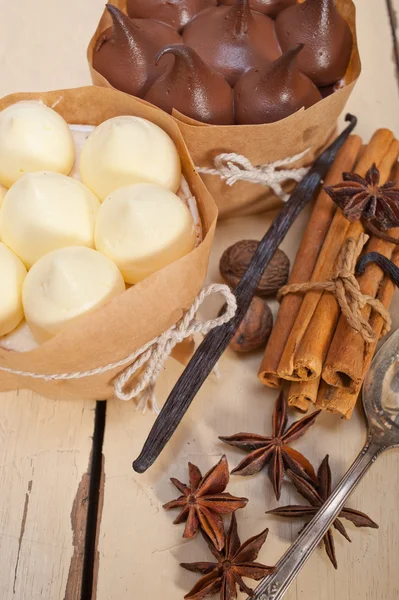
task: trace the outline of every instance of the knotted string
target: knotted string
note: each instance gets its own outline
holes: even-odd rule
[[[141,349],[140,354],[125,371],[119,375],[114,384],[116,396],[121,400],[128,401],[141,395],[138,409],[145,410],[150,402],[155,413],[159,411],[154,394],[155,384],[167,358],[177,344],[197,333],[205,335],[211,330],[228,322],[234,317],[237,309],[236,298],[227,286],[220,284],[212,284],[202,290],[181,320],[164,333]],[[207,296],[214,293],[221,293],[226,299],[226,310],[221,316],[213,320],[202,322],[195,319],[196,312]],[[147,362],[146,368],[139,381],[132,389],[127,391],[126,386],[133,375]]]
[[[370,237],[362,233],[358,241],[353,238],[348,238],[345,243],[339,256],[336,270],[328,282],[313,282],[294,284],[288,284],[279,290],[279,300],[289,293],[304,293],[315,290],[322,290],[332,293],[339,305],[342,313],[352,329],[358,332],[368,344],[376,341],[376,335],[368,321],[362,315],[363,308],[368,305],[381,316],[384,322],[382,335],[386,334],[391,328],[391,318],[389,312],[378,299],[362,293],[358,281],[355,276],[356,264],[364,246]]]
[[[214,168],[201,167],[197,167],[197,171],[202,174],[219,176],[228,186],[232,186],[239,181],[244,181],[269,186],[278,197],[283,201],[287,201],[290,195],[285,193],[281,184],[287,181],[292,180],[298,183],[303,179],[310,169],[305,167],[293,169],[280,169],[280,167],[287,166],[293,164],[302,158],[309,152],[310,147],[301,153],[284,159],[257,166],[253,166],[250,160],[244,156],[236,153],[224,153],[220,154],[214,158]]]
[[[120,361],[86,371],[58,374],[41,374],[22,371],[0,366],[1,371],[24,377],[47,381],[56,381],[77,380],[105,373],[124,366],[128,365],[125,370],[118,374],[114,381],[115,396],[120,400],[128,401],[141,396],[137,408],[145,412],[150,403],[155,414],[159,412],[154,393],[155,383],[167,359],[177,344],[197,333],[205,335],[210,331],[230,321],[235,315],[237,308],[236,298],[227,285],[219,284],[212,284],[203,288],[189,309],[179,321],[169,329]],[[197,321],[195,316],[199,308],[206,298],[214,294],[222,294],[225,299],[225,310],[222,315],[214,319],[206,321]],[[137,384],[129,390],[127,388],[130,380],[145,364],[146,366]]]

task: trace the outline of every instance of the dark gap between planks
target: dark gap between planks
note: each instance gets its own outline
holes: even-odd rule
[[[399,84],[399,45],[397,35],[398,17],[396,13],[395,9],[393,5],[393,0],[386,0],[386,4],[389,17],[390,24],[392,37],[394,58],[396,66],[396,71],[398,86]]]
[[[91,600],[95,596],[93,588],[97,548],[96,549],[97,530],[99,521],[98,517],[100,494],[102,471],[102,454],[106,420],[106,401],[96,402],[94,429],[91,456],[90,481],[89,488],[85,542],[83,565],[81,600]]]

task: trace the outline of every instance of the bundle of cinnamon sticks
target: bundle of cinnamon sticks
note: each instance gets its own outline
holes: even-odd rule
[[[350,419],[384,325],[382,317],[367,305],[362,309],[362,315],[369,323],[375,335],[375,341],[366,342],[360,333],[354,330],[341,311],[335,296],[327,290],[312,290],[304,294],[288,294],[283,298],[274,328],[268,343],[258,377],[264,384],[271,387],[287,386],[289,404],[305,413],[312,404]],[[361,221],[350,223],[323,189],[317,199],[291,273],[289,284],[328,281],[332,276],[342,255],[342,251],[349,238],[358,242],[365,231]],[[390,180],[399,180],[399,168],[397,163],[399,152],[399,143],[390,130],[382,129],[376,132],[367,146],[363,148],[361,137],[351,136],[341,150],[325,181],[325,185],[334,185],[341,181],[343,172],[353,171],[363,177],[374,162],[380,172],[380,184]],[[376,264],[370,264],[364,275],[358,277],[361,293],[380,300],[385,309],[390,306],[395,287],[391,281]],[[399,247],[372,235],[366,247],[366,252],[378,252],[399,265]],[[392,237],[399,238],[399,228],[388,231]]]

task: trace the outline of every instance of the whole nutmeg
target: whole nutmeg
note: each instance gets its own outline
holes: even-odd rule
[[[232,287],[236,287],[247,270],[255,252],[260,242],[253,240],[243,240],[238,242],[226,249],[222,256],[219,267],[221,275],[226,282]],[[287,283],[290,269],[290,262],[287,256],[282,250],[278,249],[271,260],[264,272],[255,294],[259,296],[269,296],[276,295],[279,289]]]
[[[273,326],[273,317],[270,308],[264,299],[255,296],[252,301],[250,307],[247,312],[236,333],[230,343],[230,348],[236,352],[241,353],[249,352],[260,348],[264,348],[270,336]]]

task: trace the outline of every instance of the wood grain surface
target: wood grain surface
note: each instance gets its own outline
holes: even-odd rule
[[[95,499],[99,505],[98,514],[87,514],[95,416],[95,403],[51,401],[24,391],[0,395],[0,599],[96,600],[181,599],[198,577],[179,568],[179,561],[209,560],[210,556],[201,538],[187,543],[181,538],[182,526],[172,526],[173,515],[160,507],[176,494],[168,478],[174,476],[185,481],[187,461],[195,462],[204,472],[225,452],[233,468],[243,455],[218,441],[218,435],[230,435],[241,430],[268,433],[275,393],[261,386],[255,377],[262,356],[240,357],[227,350],[220,363],[221,380],[212,376],[201,390],[178,431],[156,465],[144,475],[135,475],[131,468],[155,417],[136,413],[134,405],[108,401],[105,428],[97,418],[93,468],[103,479]],[[379,530],[363,530],[347,525],[352,544],[336,535],[339,570],[335,573],[321,549],[314,554],[286,596],[290,600],[392,600],[399,597],[399,528],[397,512],[399,493],[399,452],[393,451],[379,459],[347,504],[366,512],[381,525]],[[103,9],[104,0],[36,0],[0,0],[0,19],[3,26],[0,38],[0,96],[16,91],[32,91],[88,84],[89,76],[84,50]],[[359,41],[364,71],[347,108],[359,117],[358,132],[366,141],[377,127],[390,127],[399,137],[399,95],[397,61],[393,34],[398,31],[394,11],[399,9],[399,0],[357,0]],[[250,478],[231,477],[230,492],[250,498],[249,506],[237,516],[242,540],[267,526],[270,530],[269,538],[259,558],[270,565],[278,559],[292,541],[303,524],[265,516],[265,511],[277,505],[265,472]],[[359,409],[348,424],[324,414],[315,428],[295,445],[317,466],[328,452],[336,482],[358,454],[365,438],[364,421]],[[208,280],[219,280],[217,263],[226,246],[242,238],[260,239],[272,219],[271,214],[220,223],[218,228]],[[163,402],[182,368],[171,359],[157,387],[158,401]],[[298,246],[306,215],[301,215],[282,247],[292,258]],[[282,505],[299,500],[288,483],[283,488]],[[84,548],[95,543],[94,522],[98,522],[97,545],[85,563]],[[392,310],[395,327],[399,327],[399,300],[397,296]],[[87,580],[82,589],[83,565],[92,570]],[[215,314],[216,302],[203,311],[204,317]],[[91,495],[90,511],[97,510]],[[88,588],[94,579],[93,593]]]
[[[85,546],[91,441],[93,429],[94,405],[89,402],[57,402],[42,398],[29,392],[1,394],[0,424],[0,554],[2,567],[0,578],[0,599],[31,599],[41,597],[50,599],[79,598],[82,584],[83,560]]]

